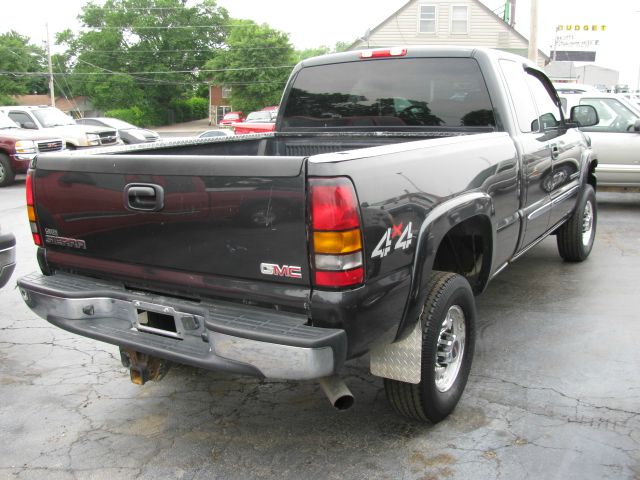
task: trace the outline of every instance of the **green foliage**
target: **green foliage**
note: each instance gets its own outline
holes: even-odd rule
[[[348,51],[350,46],[355,42],[344,42],[340,41],[335,44],[334,51],[336,53]]]
[[[326,46],[320,46],[320,47],[304,49],[305,50],[297,50],[295,53],[295,59],[297,63],[305,59],[313,57],[327,54],[331,52],[330,48]]]
[[[132,105],[138,106],[146,119],[153,118],[164,124],[168,118],[167,109],[173,100],[192,96],[198,84],[204,81],[198,72],[207,60],[212,59],[224,41],[229,20],[226,10],[217,6],[214,0],[204,0],[189,7],[181,0],[107,0],[103,6],[88,2],[79,18],[86,30],[76,36],[67,30],[56,37],[58,42],[66,45],[68,49],[58,68],[71,70],[68,80],[69,94],[89,96],[98,109],[129,110]]]
[[[15,104],[15,100],[9,96],[4,94],[0,94],[0,106],[9,105],[13,105]]]
[[[218,53],[214,58],[206,63],[205,70],[212,70],[211,76],[214,83],[232,88],[231,103],[233,109],[248,112],[279,104],[283,89],[295,61],[294,52],[287,34],[273,29],[266,25],[259,25],[252,21],[234,19],[232,28],[226,40],[227,48]]]
[[[13,31],[0,35],[0,72],[11,72],[7,74],[0,74],[0,95],[21,95],[48,92],[48,81],[46,75],[21,75],[21,72],[46,72],[45,54],[42,49],[29,43],[29,39]]]
[[[128,108],[114,109],[105,111],[104,116],[107,117],[111,117],[120,119],[141,127],[146,127],[155,126],[167,123],[166,112],[164,109],[159,109],[152,106],[143,104],[141,107],[135,106]]]
[[[116,118],[128,122],[137,126],[143,126],[144,123],[143,118],[143,112],[139,107],[135,106],[127,109],[118,109],[108,110],[104,113],[105,117]]]
[[[174,112],[176,122],[183,122],[205,118],[209,115],[209,99],[193,97],[188,99],[179,99],[171,101],[171,107]]]

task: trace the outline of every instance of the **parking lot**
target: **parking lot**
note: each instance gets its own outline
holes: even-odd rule
[[[118,348],[64,332],[32,314],[14,287],[16,277],[38,269],[24,206],[24,180],[0,190],[0,227],[17,235],[18,265],[12,281],[0,291],[0,429],[0,478],[37,479],[146,479],[173,478],[196,479],[298,478],[315,479],[640,479],[640,313],[640,193],[603,193],[598,196],[599,220],[595,247],[588,261],[580,264],[562,263],[553,238],[546,240],[497,277],[478,301],[479,325],[475,360],[465,393],[455,413],[435,427],[412,422],[395,415],[385,398],[381,379],[368,375],[366,357],[346,367],[345,380],[357,398],[354,408],[343,412],[333,411],[316,382],[267,381],[175,366],[162,382],[135,386],[120,363]]]

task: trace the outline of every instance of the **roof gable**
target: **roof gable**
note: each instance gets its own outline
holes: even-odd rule
[[[449,0],[409,0],[402,6],[379,24],[372,29],[368,30],[366,35],[350,45],[349,49],[401,45],[424,44],[450,44],[474,46],[482,46],[501,49],[526,56],[526,51],[528,47],[528,40],[479,0],[458,0],[453,2]],[[450,10],[453,5],[458,6],[468,6],[470,13],[470,30],[468,34],[453,34],[449,32],[450,18]],[[437,30],[435,34],[418,33],[419,15],[419,5],[435,5],[437,10]],[[550,58],[543,52],[538,49],[538,55],[546,64]]]

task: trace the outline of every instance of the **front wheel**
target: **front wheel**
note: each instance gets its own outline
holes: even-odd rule
[[[589,255],[592,249],[595,237],[597,220],[597,213],[595,192],[592,186],[587,184],[579,195],[575,210],[571,218],[563,225],[559,229],[557,235],[557,244],[560,256],[565,260],[571,262],[580,262],[586,259]]]
[[[469,282],[460,275],[444,272],[435,272],[429,282],[427,298],[419,320],[422,327],[421,381],[417,384],[388,379],[383,380],[388,401],[398,413],[410,418],[437,423],[450,414],[456,406],[466,385],[472,362],[475,344],[475,301]]]
[[[15,176],[13,171],[8,157],[4,154],[0,153],[0,187],[4,187],[13,183]]]

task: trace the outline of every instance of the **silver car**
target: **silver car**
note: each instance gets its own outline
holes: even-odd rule
[[[606,187],[640,187],[640,110],[619,95],[593,92],[589,92],[581,94],[559,94],[566,113],[575,105],[592,105],[597,111],[599,118],[599,123],[595,126],[581,128],[592,139],[592,147],[598,158],[598,166],[596,170],[598,185]]]

